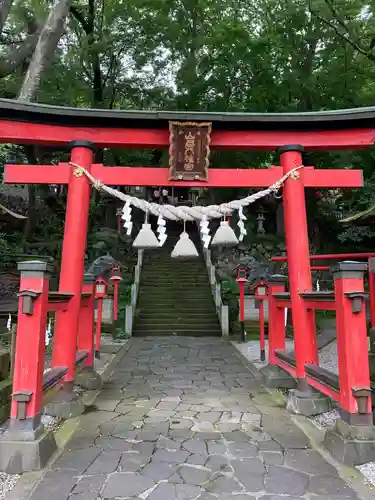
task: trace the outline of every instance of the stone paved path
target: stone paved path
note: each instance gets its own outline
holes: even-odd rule
[[[32,496],[32,500],[96,500],[101,499],[198,500],[354,500],[358,497],[338,476],[336,470],[311,448],[306,437],[292,421],[285,410],[277,406],[266,392],[251,375],[232,347],[218,339],[174,338],[153,339],[134,339],[131,347],[96,402],[96,408],[83,417],[81,427],[74,436],[68,448],[56,462]]]

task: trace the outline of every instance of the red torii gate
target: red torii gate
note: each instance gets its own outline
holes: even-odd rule
[[[295,168],[303,165],[302,154],[304,150],[360,149],[372,145],[375,138],[374,118],[375,110],[297,114],[228,114],[153,112],[124,112],[62,108],[0,100],[0,142],[65,146],[71,149],[71,162],[85,168],[95,178],[108,185],[206,187],[268,187]],[[57,312],[54,346],[53,366],[64,366],[68,368],[65,378],[65,394],[72,394],[75,366],[75,355],[84,265],[91,185],[88,178],[68,163],[61,163],[56,166],[24,165],[5,165],[5,183],[68,184],[68,194],[59,291],[73,295],[67,310]],[[277,150],[280,157],[280,166],[271,166],[267,169],[210,169],[208,181],[168,181],[168,169],[144,167],[108,167],[93,162],[95,147],[121,147],[166,148],[169,144],[168,120],[212,122],[211,148]],[[304,365],[317,363],[317,349],[310,312],[305,308],[300,292],[312,290],[304,187],[328,188],[337,187],[361,187],[363,183],[361,171],[344,169],[316,170],[312,167],[302,167],[284,182],[283,193],[286,241],[296,356],[296,373],[300,390],[308,390]],[[14,378],[14,391],[18,390],[19,381]]]
[[[71,301],[70,310],[57,313],[54,343],[55,351],[53,366],[68,366],[66,382],[72,385],[74,377],[74,356],[82,281],[89,208],[90,183],[85,175],[77,176],[72,166],[68,163],[61,163],[56,166],[22,165],[6,165],[5,183],[69,184],[60,279],[60,291],[73,294],[77,298]],[[304,364],[317,363],[317,350],[313,333],[299,292],[312,290],[304,188],[309,187],[323,188],[334,187],[362,187],[362,175],[360,171],[352,170],[316,170],[312,167],[304,167],[284,183],[283,194],[286,243],[289,268],[290,289],[293,307],[293,323],[295,334],[296,352],[298,361],[297,376],[304,379]],[[180,186],[189,187],[202,186],[202,182],[192,181],[168,181],[168,169],[156,168],[110,167],[92,163],[95,146],[91,143],[83,141],[70,142],[72,163],[82,166],[96,178],[107,185],[156,186]],[[271,185],[291,170],[303,164],[302,159],[303,145],[289,145],[279,148],[281,166],[272,166],[266,170],[212,169],[209,173],[209,180],[203,187],[267,187]]]

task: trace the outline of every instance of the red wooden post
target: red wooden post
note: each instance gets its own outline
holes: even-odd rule
[[[18,269],[21,273],[16,344],[11,411],[10,429],[20,431],[34,431],[41,426],[41,415],[43,404],[43,380],[46,325],[48,300],[49,278],[52,268],[50,264],[38,261],[27,261],[18,264]]]
[[[298,389],[303,391],[308,389],[305,377],[305,364],[318,364],[318,359],[316,337],[316,332],[312,329],[308,313],[305,307],[303,299],[298,293],[312,290],[312,286],[309,251],[304,185],[304,172],[302,168],[290,176],[286,181],[283,188],[284,217],[290,293],[292,306],[292,317],[296,357],[296,372],[298,383]],[[298,145],[287,145],[279,149],[281,166],[285,175],[296,167],[303,165],[302,156],[303,147]]]
[[[264,304],[263,300],[259,300],[259,311],[260,331],[260,359],[261,361],[265,361],[265,332],[264,311]]]
[[[95,292],[95,287],[96,279],[94,275],[87,273],[84,276],[82,291],[84,293],[90,294],[90,296],[85,298],[81,301],[81,306],[79,318],[78,345],[78,350],[88,351],[88,357],[85,362],[85,366],[93,368],[94,360],[94,314]]]
[[[245,286],[248,282],[246,278],[246,269],[238,265],[237,270],[237,275],[236,282],[238,283],[240,292],[240,323],[241,339],[244,343],[246,340],[245,323]]]
[[[72,166],[70,177],[66,213],[64,237],[62,255],[59,291],[75,294],[70,301],[67,311],[56,313],[56,325],[54,337],[54,346],[52,363],[53,367],[66,366],[68,370],[65,380],[65,389],[72,392],[75,373],[75,359],[83,275],[89,212],[90,194],[90,186],[88,178],[82,172],[76,171]],[[90,171],[93,158],[94,145],[86,141],[75,141],[70,144],[72,162]]]
[[[103,312],[103,300],[107,292],[107,285],[105,281],[100,277],[99,277],[96,283],[95,293],[95,297],[97,300],[97,307],[96,330],[95,354],[96,358],[100,359],[101,334],[101,328]]]
[[[114,321],[117,321],[118,317],[118,310],[119,290],[119,286],[122,280],[121,276],[120,275],[120,267],[117,263],[117,265],[113,266],[112,273],[110,280],[112,283],[114,287],[114,307],[113,311]]]
[[[269,324],[268,327],[268,364],[276,364],[275,350],[280,350],[285,351],[285,323],[284,308],[278,307],[277,302],[273,295],[276,293],[285,292],[285,287],[287,280],[286,276],[277,275],[273,275],[268,283]]]
[[[368,274],[370,301],[370,316],[371,328],[375,328],[375,258],[373,257],[372,257],[368,259]]]
[[[359,424],[366,425],[372,425],[372,413],[370,393],[370,382],[367,335],[363,277],[364,273],[367,269],[367,264],[358,262],[340,262],[334,272],[334,278],[336,309],[336,324],[340,387],[340,405],[342,409],[342,418],[351,425]]]
[[[266,297],[267,293],[267,285],[262,281],[257,284],[256,290],[256,296],[259,302],[259,312],[260,334],[260,360],[265,361],[265,330],[264,307],[264,301]]]

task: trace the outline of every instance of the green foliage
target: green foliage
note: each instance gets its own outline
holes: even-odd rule
[[[308,111],[373,105],[375,98],[375,27],[374,4],[360,0],[182,0],[132,0],[74,0],[64,34],[54,56],[54,62],[43,76],[38,98],[40,102],[69,106],[121,109],[185,109],[215,112],[257,112]],[[335,249],[361,244],[374,245],[375,237],[371,227],[352,226],[347,228],[339,224],[336,215],[339,203],[345,215],[368,207],[375,198],[374,150],[363,151],[311,152],[306,155],[306,164],[322,167],[363,168],[366,181],[364,190],[339,192],[319,200],[313,196],[307,197],[309,224],[313,246],[319,249]],[[19,55],[28,36],[41,26],[52,4],[51,0],[15,0],[9,17],[0,39],[0,96],[9,98],[17,95],[29,60],[28,56],[8,74],[2,73],[3,64],[12,60],[9,53],[14,48]],[[264,168],[275,160],[273,153],[252,151],[214,151],[210,157],[213,168]],[[44,211],[50,219],[39,214],[31,239],[46,240],[53,234],[52,250],[45,246],[42,251],[59,256],[64,225],[65,201],[63,197],[60,210]],[[155,163],[152,151],[120,150],[103,150],[103,162],[108,165],[146,165]],[[106,218],[107,201],[96,198],[90,208],[90,230],[95,231]],[[224,201],[248,194],[248,190],[222,189],[208,192],[202,203]],[[8,146],[0,146],[0,165],[4,163],[9,150]],[[249,216],[249,233],[255,224]],[[161,165],[166,165],[167,159],[164,154]]]

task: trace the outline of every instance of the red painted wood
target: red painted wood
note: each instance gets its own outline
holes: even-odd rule
[[[75,360],[80,307],[84,268],[84,261],[86,245],[91,188],[87,176],[75,177],[71,168],[71,176],[69,182],[64,235],[61,264],[59,291],[73,294],[66,311],[61,311],[56,314],[56,325],[54,335],[54,345],[52,363],[53,367],[62,366],[68,366],[68,371],[64,381],[73,382],[75,373]],[[91,149],[82,147],[72,148],[71,158],[73,162],[78,164],[90,171],[92,163],[93,153]]]
[[[245,282],[241,282],[239,283],[240,293],[240,321],[243,322],[244,322],[245,318]]]
[[[277,359],[275,355],[275,350],[285,350],[285,322],[284,309],[278,308],[278,302],[273,295],[277,293],[285,291],[285,286],[282,284],[273,284],[270,282],[268,289],[269,311],[268,340],[268,362],[271,364],[276,364]]]
[[[263,300],[259,300],[259,314],[260,334],[260,350],[263,351],[265,350],[265,327],[264,308],[264,304]]]
[[[318,356],[316,340],[316,331],[312,330],[311,318],[305,307],[304,299],[300,296],[300,292],[312,290],[309,249],[304,181],[305,172],[301,168],[298,179],[289,178],[285,181],[283,189],[284,215],[286,250],[288,262],[289,287],[293,314],[292,318],[296,359],[296,372],[298,378],[305,378],[305,364],[318,364]],[[302,164],[302,154],[297,151],[287,151],[280,154],[280,162],[283,167],[284,174]]]
[[[296,377],[296,369],[292,366],[285,362],[277,358],[276,359],[274,364],[277,366],[278,366],[294,377]]]
[[[68,184],[71,175],[72,167],[67,163],[61,163],[57,166],[47,165],[4,165],[4,179],[6,183],[15,184],[21,183],[26,184]]]
[[[114,305],[113,306],[113,315],[114,321],[117,321],[118,317],[118,310],[119,290],[119,281],[115,280],[113,283],[114,291],[114,296],[113,301]]]
[[[373,273],[369,272],[368,274],[368,278],[370,299],[370,315],[371,327],[375,329],[375,276]],[[369,268],[367,269],[370,269],[370,265]]]
[[[82,289],[82,293],[91,293],[90,297],[81,300],[81,305],[79,317],[78,336],[77,348],[80,352],[82,350],[88,352],[88,357],[85,361],[85,366],[93,367],[94,361],[94,315],[95,293],[95,283],[91,284],[83,284]]]
[[[169,133],[167,129],[99,128],[61,126],[2,120],[0,124],[0,142],[46,145],[64,145],[73,140],[87,140],[93,142],[100,147],[133,147],[152,148],[169,146]],[[297,143],[302,145],[308,150],[360,149],[370,147],[375,141],[375,128],[364,129],[301,131],[297,130],[289,131],[256,130],[252,131],[226,131],[212,130],[211,148],[273,150],[280,146]]]
[[[319,381],[308,375],[306,375],[306,379],[307,383],[322,393],[326,395],[336,401],[340,401],[340,393]],[[285,362],[277,358],[275,364],[294,377],[296,377],[296,369],[292,366]]]
[[[358,170],[338,169],[314,169],[310,167],[304,169],[304,186],[307,187],[326,188],[339,187],[343,188],[348,187],[363,187],[363,178],[362,171]]]
[[[101,342],[101,329],[103,310],[103,298],[98,298],[97,301],[97,309],[96,330],[96,344],[95,348],[98,353],[100,352]]]
[[[364,288],[363,278],[335,278],[336,315],[337,346],[340,383],[340,406],[349,413],[357,413],[357,404],[355,399],[352,394],[352,388],[370,388],[370,380],[367,335],[365,307],[362,307],[362,311],[357,313],[352,312],[351,301],[344,294],[347,292],[362,292]],[[368,398],[368,412],[372,412],[371,405],[371,398]]]
[[[328,386],[312,377],[308,375],[307,374],[306,379],[306,380],[310,386],[314,387],[315,389],[329,397],[333,400],[339,402],[340,400],[340,392]]]
[[[190,181],[168,181],[168,169],[164,168],[144,167],[105,167],[100,164],[93,164],[91,173],[97,179],[108,185],[147,186],[211,187],[268,187],[280,179],[283,175],[281,167],[271,166],[267,169],[210,169],[208,182]],[[5,182],[12,184],[22,183],[27,184],[68,184],[72,167],[67,163],[61,163],[57,166],[23,165],[5,165]],[[362,187],[363,183],[361,170],[315,170],[309,167],[307,176],[304,180],[305,187]]]
[[[359,259],[366,259],[370,257],[375,257],[375,252],[365,252],[363,253],[350,253],[332,254],[328,254],[310,255],[310,260],[326,260]],[[275,256],[270,259],[275,262],[283,262],[287,261],[287,256]]]
[[[66,311],[68,307],[69,300],[65,301],[67,302],[60,302],[52,303],[48,303],[47,310],[49,312]]]
[[[24,277],[21,272],[20,290],[31,290],[42,294],[34,300],[34,311],[32,315],[27,315],[22,313],[22,298],[19,298],[15,359],[13,381],[13,392],[24,391],[32,391],[31,401],[27,405],[27,412],[26,416],[30,418],[34,417],[42,411],[43,401],[43,378],[46,328],[49,280],[43,277]],[[16,420],[18,403],[12,397],[11,412],[11,418]]]

